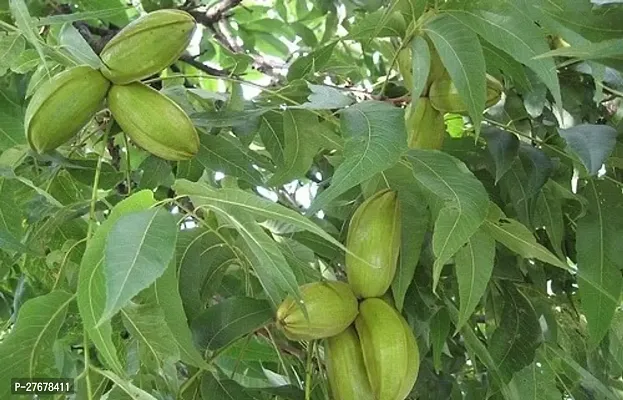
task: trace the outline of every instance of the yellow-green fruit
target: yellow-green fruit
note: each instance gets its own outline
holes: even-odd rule
[[[346,255],[345,263],[348,281],[354,292],[359,298],[381,297],[388,289],[395,275],[400,246],[401,233],[399,204],[396,192],[388,190],[383,190],[370,197],[359,206],[352,217],[348,231],[347,246],[349,251]]]
[[[183,110],[172,100],[155,90],[141,83],[133,83],[128,85],[113,85],[108,94],[108,102],[109,108],[115,120],[126,134],[139,146],[151,153],[166,160],[177,161],[191,159],[199,150],[199,138],[192,122]]]
[[[456,87],[450,78],[446,76],[445,78],[435,80],[432,84],[429,92],[429,96],[432,107],[442,112],[457,113],[466,113],[468,110],[466,105],[459,93]],[[494,105],[500,100],[503,90],[503,86],[498,80],[487,74],[487,92],[486,107],[490,107]]]
[[[327,374],[332,394],[334,400],[374,400],[368,379],[363,357],[361,345],[356,331],[354,327],[350,326],[340,334],[331,337],[327,339],[325,347]]]
[[[430,99],[423,97],[418,99],[414,109],[413,103],[408,105],[405,111],[405,122],[408,135],[408,142],[409,148],[418,149],[441,149],[445,134],[445,124],[443,114],[431,106]]]
[[[371,388],[376,400],[397,400],[404,390],[403,386],[409,366],[409,344],[401,316],[394,308],[379,298],[370,298],[363,301],[360,305],[359,315],[354,322],[360,341],[365,365]]]
[[[427,88],[429,89],[433,82],[442,78],[448,74],[443,63],[440,58],[438,53],[435,48],[433,43],[427,37],[427,41],[429,45],[430,53],[430,66],[429,73],[427,81]]]
[[[396,400],[402,400],[406,398],[411,391],[417,379],[420,362],[419,350],[416,339],[411,328],[405,319],[400,315],[404,328],[407,341],[408,357],[406,374],[403,380],[399,394]]]
[[[192,37],[196,24],[194,18],[188,13],[178,10],[159,10],[145,15],[130,23],[108,42],[102,51],[100,56],[105,66],[102,70],[103,74],[115,84],[124,84],[143,79],[159,72],[171,65],[183,52],[187,47]]]
[[[33,96],[27,108],[25,116],[25,130],[29,144],[36,152],[41,153],[52,150],[66,142],[79,132],[81,128],[85,125],[102,106],[110,85],[100,72],[87,66],[78,66],[67,70],[53,77],[40,86]]]
[[[358,306],[357,299],[348,285],[343,282],[331,281],[333,282],[316,282],[307,284],[300,287],[301,298],[306,307],[307,319],[303,309],[292,296],[288,296],[278,308],[276,318],[277,325],[290,340],[310,340],[330,337],[342,332],[353,322],[358,313]]]

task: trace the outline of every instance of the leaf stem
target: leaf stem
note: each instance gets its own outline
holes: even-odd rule
[[[313,350],[316,344],[316,341],[311,341],[313,342],[308,343],[307,352],[306,368],[305,385],[305,400],[311,400],[311,390],[312,372],[312,368]]]
[[[125,150],[126,166],[125,176],[126,178],[126,195],[130,196],[132,190],[131,185],[131,179],[130,175],[131,169],[131,164],[129,148],[129,143],[127,135],[126,136],[125,131],[123,134]]]

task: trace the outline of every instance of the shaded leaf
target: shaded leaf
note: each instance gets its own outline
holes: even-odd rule
[[[268,301],[242,297],[236,297],[224,300],[215,305],[210,307],[193,320],[191,326],[196,343],[202,347],[211,350],[216,350],[224,347],[233,341],[263,326],[272,320],[273,316],[273,311]]]
[[[623,231],[623,225],[621,215],[623,204],[623,196],[619,188],[610,183],[589,181],[583,193],[588,200],[590,205],[585,216],[578,220],[576,235],[576,246],[579,275],[578,285],[582,306],[588,325],[590,344],[594,346],[598,344],[608,331],[616,308],[619,304],[619,299],[623,285],[623,279],[620,271],[623,267],[620,249],[620,238]]]
[[[521,293],[510,285],[505,285],[503,290],[505,302],[501,320],[490,340],[489,347],[490,354],[500,369],[504,381],[509,381],[514,373],[519,371],[533,362],[536,350],[542,339],[541,328],[534,308],[529,300]]]
[[[76,28],[70,23],[65,23],[62,27],[59,33],[59,39],[61,46],[71,54],[77,62],[79,64],[85,64],[90,66],[95,69],[100,69],[103,65],[101,60]]]
[[[511,167],[513,163],[517,158],[520,143],[519,142],[518,137],[511,133],[496,127],[489,126],[482,129],[482,136],[487,140],[487,148],[494,161],[495,167],[495,180],[496,184],[500,179]]]
[[[305,175],[313,163],[313,159],[319,149],[319,146],[315,136],[319,125],[318,117],[312,112],[301,110],[286,110],[283,114],[284,147],[283,152],[283,164],[278,166],[276,173],[270,178],[267,184],[271,186],[279,186]]]
[[[582,124],[568,129],[558,129],[559,133],[565,140],[569,146],[578,156],[590,174],[595,175],[609,156],[614,148],[618,132],[612,127],[605,125]]]
[[[62,291],[54,291],[42,296],[36,297],[25,302],[20,309],[12,331],[0,343],[0,398],[10,398],[11,378],[56,377],[60,377],[56,367],[53,346],[66,315],[70,302],[74,300],[74,296]]]
[[[227,175],[239,178],[255,185],[262,185],[262,179],[260,173],[252,167],[253,163],[250,157],[239,148],[221,135],[214,135],[204,134],[201,138],[201,142],[199,151],[196,157],[197,161],[206,168],[216,172],[221,172]]]
[[[514,219],[506,218],[496,205],[491,202],[490,209],[490,214],[482,227],[493,237],[512,251],[525,258],[534,258],[564,269],[569,269],[566,263],[559,259],[542,245],[538,244],[534,236],[527,227]]]
[[[156,360],[163,362],[169,362],[179,360],[180,355],[178,347],[173,335],[166,323],[163,310],[157,306],[151,305],[137,305],[131,304],[121,309],[121,314],[124,325],[130,334],[141,343],[141,346]]]
[[[458,322],[456,328],[457,332],[468,321],[486,290],[488,284],[493,270],[495,254],[495,240],[480,228],[455,255],[455,267],[459,289],[460,309]]]
[[[184,310],[182,300],[180,296],[176,274],[176,265],[172,262],[162,276],[156,280],[150,288],[142,293],[148,300],[148,304],[153,304],[158,306],[162,310],[165,323],[170,331],[173,335],[173,339],[179,349],[181,360],[191,365],[201,368],[206,368],[207,365],[202,356],[194,346],[192,335]]]

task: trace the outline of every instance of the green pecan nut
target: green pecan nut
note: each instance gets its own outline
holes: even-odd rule
[[[78,66],[69,69],[53,77],[41,85],[32,98],[27,108],[25,116],[25,131],[29,144],[36,152],[41,153],[55,149],[75,136],[102,106],[111,83],[97,70],[87,66]]]
[[[102,51],[100,56],[105,66],[102,70],[103,74],[115,84],[125,84],[146,78],[161,71],[169,66],[180,56],[190,43],[196,24],[194,18],[186,12],[178,10],[158,10],[145,15],[130,23],[108,42]]]
[[[395,309],[379,298],[370,298],[361,302],[359,314],[355,321],[356,328],[361,344],[364,362],[372,391],[376,400],[397,400],[405,389],[403,385],[409,372],[409,348],[410,344],[403,323],[403,319]]]
[[[330,282],[315,282],[300,286],[301,298],[306,307],[307,317],[302,308],[292,296],[288,296],[279,307],[276,315],[277,325],[290,340],[309,340],[325,338],[341,333],[353,322],[358,313],[358,305],[357,300],[349,286],[345,283],[336,281]]]
[[[199,138],[193,124],[185,112],[173,101],[156,90],[137,82],[127,85],[113,85],[108,94],[108,106],[115,120],[132,141],[150,153],[167,160],[175,161],[188,160],[198,153],[199,146]]]
[[[348,232],[346,248],[350,251],[346,254],[345,263],[348,281],[356,295],[361,298],[380,297],[387,291],[395,275],[400,246],[401,235],[400,212],[396,191],[384,190],[377,193],[362,203],[355,212],[351,220]]]
[[[445,124],[443,114],[439,111],[432,107],[429,98],[422,97],[417,100],[415,108],[412,103],[408,105],[405,111],[405,122],[408,135],[408,144],[410,148],[417,149],[441,149],[445,134]]]
[[[341,333],[327,339],[325,347],[325,355],[327,374],[332,394],[334,400],[374,400],[368,379],[367,372],[365,366],[361,347],[357,332],[353,326],[350,326]]]

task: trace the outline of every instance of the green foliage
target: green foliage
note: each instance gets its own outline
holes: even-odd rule
[[[0,0],[0,398],[10,398],[11,378],[69,378],[75,382],[75,399],[153,399],[330,400],[322,341],[290,342],[275,325],[275,310],[287,295],[300,300],[299,285],[322,280],[345,280],[344,255],[359,257],[344,246],[354,209],[375,193],[388,187],[398,194],[402,235],[396,275],[384,298],[395,305],[417,337],[421,362],[418,379],[408,399],[445,399],[623,399],[623,250],[623,122],[623,27],[623,3],[615,0],[373,0],[296,0],[246,1],[160,0],[52,1]],[[199,153],[190,160],[171,163],[138,147],[114,120],[105,104],[73,139],[41,155],[29,148],[24,130],[25,110],[37,89],[54,75],[79,64],[101,69],[100,51],[115,33],[143,13],[165,8],[185,9],[201,24],[188,50],[168,68],[143,81],[182,107],[201,136]],[[436,53],[468,109],[466,115],[446,114],[443,147],[436,150],[409,149],[404,108],[426,95]],[[504,83],[502,101],[486,110],[487,73]]]

